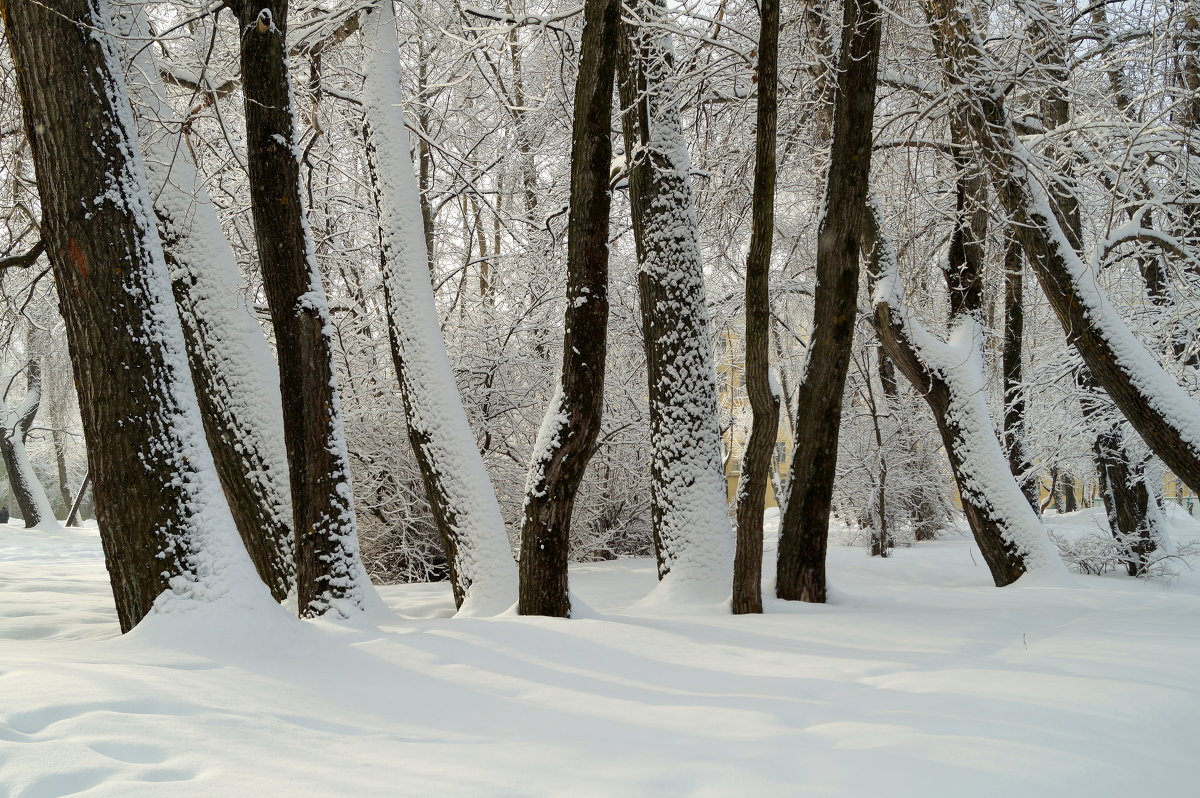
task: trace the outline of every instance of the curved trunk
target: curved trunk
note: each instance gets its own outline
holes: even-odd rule
[[[563,364],[558,388],[546,415],[535,447],[527,482],[520,560],[520,613],[567,617],[570,612],[567,577],[571,517],[575,498],[596,443],[602,420],[608,309],[608,278],[612,99],[620,8],[618,0],[587,0],[580,54],[580,68],[575,89],[570,208],[568,224],[567,280]]]
[[[151,47],[142,46],[147,34],[144,7],[134,6],[120,15],[116,23],[129,37],[124,46],[132,59],[126,72],[132,98],[146,109],[139,119],[146,171],[206,433],[225,495],[244,544],[258,572],[276,600],[283,601],[292,590],[295,576],[291,497],[283,435],[282,403],[278,382],[278,368],[261,329],[241,297],[239,269],[216,212],[198,176],[189,147],[180,141],[174,126],[175,114],[163,93]]]
[[[142,167],[137,140],[105,0],[60,0],[52,8],[32,0],[9,0],[2,6],[37,175],[43,214],[43,234],[54,275],[78,389],[102,544],[123,632],[131,629],[149,610],[183,600],[213,601],[228,596],[244,609],[270,603],[241,545],[204,436],[165,262]]]
[[[383,0],[366,15],[363,26],[367,57],[363,98],[368,158],[379,216],[383,282],[392,355],[404,407],[408,435],[423,481],[426,495],[445,550],[456,606],[470,614],[495,614],[507,610],[516,600],[516,570],[499,505],[466,417],[442,339],[431,283],[419,192],[409,154],[394,15],[390,0]]]
[[[956,0],[928,0],[930,13],[945,45],[943,57],[947,77],[963,96],[968,126],[992,173],[996,193],[1007,214],[1012,231],[1020,241],[1070,344],[1076,347],[1098,383],[1157,455],[1193,490],[1200,490],[1200,407],[1164,369],[1128,327],[1095,282],[1092,268],[1080,257],[1056,213],[1052,201],[1039,177],[1031,171],[1032,156],[1017,138],[1000,94],[991,90],[987,78],[991,70],[970,16],[960,9]]]
[[[26,394],[21,404],[9,410],[0,403],[0,448],[11,489],[27,529],[55,518],[43,485],[39,481],[28,458],[25,446],[28,434],[41,403],[41,365],[35,357],[30,357],[25,366]]]
[[[737,529],[732,606],[735,614],[762,612],[761,579],[763,548],[763,517],[766,489],[778,434],[780,397],[773,387],[770,374],[770,311],[769,278],[774,227],[774,204],[776,161],[777,72],[779,0],[763,0],[761,7],[755,164],[751,238],[746,269],[745,311],[745,383],[752,412],[751,432],[744,451],[737,491],[736,525]]]
[[[982,328],[973,314],[959,315],[947,344],[938,340],[922,328],[906,307],[892,250],[883,233],[878,208],[873,206],[864,217],[864,241],[870,253],[870,272],[874,295],[876,328],[887,353],[928,403],[937,423],[972,533],[997,586],[1010,584],[1032,569],[1062,573],[1063,567],[1057,551],[1015,480],[1001,477],[1007,473],[1005,455],[995,435],[987,407],[981,356]]]

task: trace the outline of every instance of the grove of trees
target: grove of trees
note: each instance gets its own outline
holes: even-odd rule
[[[873,556],[950,533],[959,507],[997,587],[1078,567],[1159,576],[1176,554],[1166,534],[1163,503],[1200,487],[1200,1],[846,0],[839,2],[595,0],[475,5],[453,0],[228,1],[4,0],[0,60],[0,444],[11,510],[32,528],[96,519],[123,632],[164,603],[205,601],[284,602],[302,617],[354,617],[373,604],[375,582],[448,580],[459,613],[571,616],[570,562],[653,555],[660,602],[761,613],[767,488],[780,503],[774,586],[778,599],[826,602],[830,537],[862,541]],[[1084,553],[1055,541],[1042,515],[1102,504],[1109,529]]]

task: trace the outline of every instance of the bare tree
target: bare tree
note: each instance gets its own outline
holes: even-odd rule
[[[857,315],[860,243],[859,223],[865,206],[870,169],[872,132],[882,20],[881,10],[875,0],[849,0],[844,7],[838,77],[834,103],[831,163],[826,186],[825,207],[817,242],[817,277],[811,338],[804,378],[797,393],[797,433],[790,477],[790,495],[780,528],[776,587],[779,598],[823,603],[826,598],[825,564],[834,476],[836,468],[843,395]]]
[[[608,321],[608,238],[611,197],[609,178],[612,155],[612,100],[617,51],[620,6],[617,0],[587,0],[575,93],[571,167],[571,193],[567,235],[567,284],[562,371],[535,446],[527,482],[520,559],[520,613],[565,617],[569,615],[568,562],[572,513],[583,475],[594,453],[602,422]]]

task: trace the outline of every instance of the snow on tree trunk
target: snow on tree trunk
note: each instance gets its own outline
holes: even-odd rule
[[[246,123],[248,172],[256,241],[265,292],[275,333],[296,535],[297,598],[302,617],[332,615],[348,618],[364,608],[370,585],[360,558],[349,469],[332,354],[332,322],[301,197],[294,103],[288,71],[286,36],[287,0],[237,0],[228,4],[237,17],[241,37],[240,58]]]
[[[975,20],[953,0],[928,0],[930,14],[944,44],[942,56],[947,77],[963,99],[968,125],[992,173],[994,187],[1009,220],[1071,344],[1077,348],[1098,383],[1157,455],[1193,490],[1200,490],[1200,407],[1166,371],[1129,328],[1097,284],[1094,266],[1079,255],[1059,220],[1042,179],[1034,170],[1032,156],[1017,137],[1000,93],[993,90],[991,77],[999,72],[989,64]]]
[[[6,3],[5,20],[39,185],[46,247],[53,269],[79,393],[101,536],[122,630],[127,631],[153,609],[166,611],[200,601],[230,600],[242,608],[271,605],[242,546],[206,442],[169,279],[139,152],[139,145],[105,0],[64,0],[51,7],[27,0]]]
[[[568,563],[573,507],[586,469],[595,449],[602,422],[607,345],[610,190],[609,177],[612,155],[612,100],[620,7],[618,0],[587,0],[575,91],[571,165],[571,191],[567,236],[567,275],[563,362],[556,391],[546,414],[532,455],[525,496],[520,568],[520,614],[569,616]]]
[[[790,493],[779,531],[776,592],[779,598],[823,603],[826,599],[826,554],[845,385],[857,318],[857,301],[859,285],[860,225],[870,172],[872,132],[882,20],[881,11],[875,0],[846,0],[842,26],[843,35],[834,102],[830,167],[826,182],[825,204],[817,239],[817,281],[814,293],[814,312],[804,377],[797,394],[797,429],[789,486]]]
[[[762,0],[761,9],[755,163],[751,238],[746,269],[745,309],[745,383],[752,412],[751,431],[744,451],[737,491],[736,520],[737,534],[734,568],[732,610],[737,614],[762,612],[761,579],[763,548],[763,517],[766,490],[778,435],[780,397],[772,383],[769,358],[771,317],[769,279],[774,226],[774,203],[776,171],[779,0]]]
[[[624,9],[619,72],[624,134],[629,168],[630,204],[639,267],[638,282],[647,363],[651,437],[652,518],[660,581],[660,597],[714,604],[729,599],[732,570],[732,530],[726,507],[715,374],[708,332],[708,315],[689,161],[673,84],[674,70],[668,11],[663,0],[635,0]]]
[[[277,600],[283,600],[293,591],[295,576],[292,509],[277,366],[260,327],[242,298],[238,267],[215,210],[199,178],[188,146],[180,140],[176,117],[162,90],[152,48],[143,45],[149,33],[144,5],[133,5],[118,14],[115,25],[130,37],[123,42],[125,55],[133,57],[127,68],[127,80],[138,117],[146,171],[209,445],[238,529],[259,574]]]
[[[1022,377],[1024,324],[1023,255],[1019,244],[1010,234],[1005,240],[1004,263],[1004,318],[1002,360],[1004,395],[1004,410],[1002,420],[1002,440],[1008,459],[1010,470],[1035,512],[1039,511],[1037,479],[1028,451],[1025,433],[1026,402],[1024,381]]]
[[[888,354],[927,402],[934,413],[972,531],[997,586],[1006,586],[1029,572],[1051,578],[1066,573],[1056,547],[1009,471],[1007,458],[995,433],[987,406],[982,354],[984,331],[976,313],[957,314],[946,343],[931,335],[909,311],[899,277],[896,258],[881,226],[881,211],[873,201],[864,219],[864,242],[871,258],[871,275],[878,333]]]
[[[517,573],[499,505],[467,420],[442,339],[428,267],[428,256],[417,184],[409,155],[394,12],[390,0],[383,0],[366,15],[363,25],[365,44],[363,107],[366,123],[367,149],[380,221],[384,286],[391,346],[411,443],[421,472],[427,497],[445,548],[456,604],[462,614],[493,615],[507,610],[517,599]]]
[[[11,489],[27,529],[56,520],[48,497],[29,460],[25,443],[42,400],[41,369],[36,353],[30,352],[24,368],[26,392],[21,402],[10,409],[0,400],[0,449]]]

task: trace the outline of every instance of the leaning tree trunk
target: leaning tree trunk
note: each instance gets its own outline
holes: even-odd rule
[[[572,510],[586,467],[595,450],[602,419],[608,309],[608,237],[611,196],[609,178],[612,150],[611,133],[613,76],[615,72],[620,13],[619,0],[587,0],[575,94],[571,173],[571,194],[567,236],[567,282],[563,362],[560,381],[536,442],[527,482],[520,560],[520,614],[569,616],[568,561]]]
[[[875,305],[875,325],[886,352],[926,401],[934,414],[972,533],[997,586],[1010,584],[1032,569],[1062,572],[1061,559],[1040,521],[1014,479],[1004,479],[1007,459],[995,434],[987,408],[982,359],[983,329],[975,313],[960,314],[946,344],[925,330],[906,305],[893,249],[883,230],[880,210],[874,201],[864,216],[864,243],[870,254],[870,273]]]
[[[41,367],[35,352],[30,352],[25,365],[26,394],[20,404],[10,409],[0,402],[0,447],[9,483],[27,528],[32,528],[55,517],[43,485],[38,479],[27,454],[26,443],[30,429],[41,403],[42,393]]]
[[[1157,360],[1135,336],[1096,284],[1094,273],[1074,249],[1056,214],[1041,178],[1032,171],[1032,156],[1018,139],[1000,93],[990,89],[999,68],[991,65],[970,16],[959,7],[957,0],[928,0],[929,12],[945,44],[942,56],[947,76],[962,98],[972,135],[989,166],[999,200],[1071,344],[1076,347],[1098,383],[1157,455],[1193,490],[1200,490],[1200,407],[1163,369]]]
[[[122,631],[128,631],[153,608],[185,599],[213,601],[234,593],[242,604],[268,601],[244,552],[205,441],[162,248],[157,233],[122,74],[105,0],[59,0],[52,9],[36,0],[7,0],[2,8],[40,190],[44,238],[53,270],[76,378],[102,542]]]
[[[281,380],[285,439],[289,460],[295,530],[298,607],[302,617],[334,613],[343,617],[363,608],[366,576],[360,560],[347,455],[332,357],[330,314],[301,200],[291,89],[286,48],[287,0],[236,0],[228,4],[237,17],[241,39],[240,58],[244,98],[251,207],[264,288],[274,328]]]
[[[500,508],[467,419],[443,343],[430,278],[419,192],[410,158],[403,108],[402,79],[391,0],[383,0],[366,15],[363,30],[367,56],[363,100],[368,158],[379,216],[383,283],[392,355],[405,411],[407,431],[448,562],[454,599],[460,612],[471,614],[496,614],[507,610],[516,600],[517,573]]]
[[[1145,562],[1145,556],[1154,550],[1154,520],[1157,516],[1154,498],[1150,494],[1141,461],[1133,457],[1124,444],[1120,420],[1087,364],[1080,366],[1079,383],[1084,395],[1081,399],[1081,409],[1093,436],[1093,452],[1102,496],[1112,535],[1126,551],[1126,562],[1132,564]],[[1041,104],[1043,123],[1047,130],[1055,130],[1070,122],[1070,108],[1067,84],[1069,78],[1067,32],[1053,9],[1033,4],[1025,7],[1039,55],[1037,60],[1041,81],[1047,88]],[[1049,191],[1052,209],[1073,251],[1083,256],[1083,226],[1079,201],[1069,188],[1075,181],[1070,159],[1065,159],[1065,180],[1051,181]],[[1074,512],[1077,508],[1074,477],[1064,473],[1062,480],[1064,490],[1063,512]],[[1128,111],[1119,91],[1116,100],[1119,110]],[[1119,83],[1119,78],[1110,74],[1110,84]],[[1140,572],[1140,565],[1129,565],[1131,569]],[[1051,144],[1051,155],[1057,154]],[[1152,302],[1157,292],[1151,291]]]
[[[240,290],[241,276],[218,216],[199,178],[188,147],[180,143],[176,117],[164,94],[151,48],[143,45],[149,33],[144,3],[127,8],[115,21],[126,39],[127,79],[137,108],[145,166],[206,434],[226,496],[244,544],[258,572],[276,600],[283,601],[292,590],[295,579],[292,509],[277,366],[259,325],[248,310]]]
[[[752,203],[751,237],[746,269],[745,310],[745,383],[752,413],[751,432],[744,451],[737,493],[736,523],[737,527],[732,606],[735,614],[762,612],[761,579],[763,548],[763,518],[766,490],[778,434],[780,397],[773,387],[770,374],[770,310],[769,277],[774,226],[774,203],[776,168],[777,80],[778,39],[780,10],[778,0],[763,0],[760,8],[761,20],[759,48],[755,170]]]
[[[639,270],[638,282],[647,363],[652,459],[652,517],[659,575],[666,589],[706,601],[727,596],[732,567],[731,530],[726,508],[715,376],[708,333],[708,316],[688,155],[673,85],[672,46],[664,0],[634,0],[626,8],[619,66],[624,135],[629,163],[630,202]]]
[[[797,396],[798,416],[787,507],[780,526],[777,568],[777,594],[780,598],[823,603],[826,599],[826,556],[833,485],[836,466],[843,394],[855,329],[859,275],[860,221],[867,196],[882,15],[877,0],[849,0],[844,4],[843,37],[835,97],[830,169],[826,183],[825,208],[818,234],[814,313],[805,374]]]

